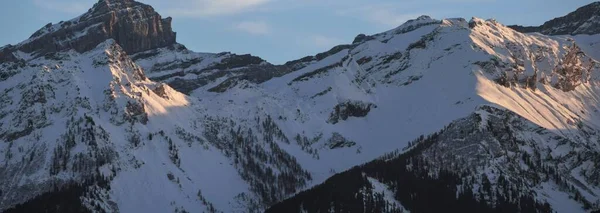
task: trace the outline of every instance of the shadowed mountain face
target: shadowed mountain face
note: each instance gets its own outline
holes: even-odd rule
[[[67,50],[71,49],[81,52],[89,51],[108,39],[113,39],[129,54],[133,54],[139,52],[171,45],[176,43],[176,33],[171,30],[171,17],[163,19],[151,6],[131,0],[100,0],[86,13],[74,19],[56,24],[48,24],[36,32],[27,40],[13,47],[9,47],[5,52],[8,50],[18,50],[28,53],[33,53],[37,55],[42,55],[47,53]],[[10,59],[0,53],[0,61],[5,61]]]
[[[591,35],[600,33],[600,2],[595,2],[580,8],[573,12],[565,16],[553,19],[540,26],[524,26],[516,25],[508,26],[515,30],[524,33],[537,32],[548,35],[569,35],[586,34]]]

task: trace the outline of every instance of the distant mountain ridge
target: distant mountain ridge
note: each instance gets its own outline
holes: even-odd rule
[[[573,35],[584,34],[591,35],[600,33],[600,2],[595,2],[579,8],[575,11],[570,13],[565,16],[553,19],[540,26],[524,26],[516,25],[508,26],[519,32],[528,33],[537,32],[548,35]]]

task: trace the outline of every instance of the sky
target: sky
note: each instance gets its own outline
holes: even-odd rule
[[[421,15],[428,15],[436,19],[461,17],[468,20],[472,17],[493,18],[504,24],[539,25],[546,21],[566,14],[594,0],[137,0],[151,5],[164,17],[173,17],[173,28],[177,33],[177,41],[192,50],[199,52],[231,52],[239,54],[249,53],[260,57],[272,63],[277,64],[325,51],[339,44],[351,43],[357,34],[375,34],[395,28],[410,19],[414,19]],[[26,39],[34,32],[48,23],[71,19],[87,11],[97,0],[5,0],[0,3],[0,28],[2,32],[0,39],[0,46],[17,43]]]

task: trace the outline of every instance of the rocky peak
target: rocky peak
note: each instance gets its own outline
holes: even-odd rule
[[[126,7],[134,5],[135,4],[142,5],[144,4],[136,2],[133,0],[99,0],[94,6],[94,8],[102,7],[115,8],[126,8]]]
[[[135,12],[140,12],[139,10],[147,10],[152,13],[156,13],[152,7],[148,5],[132,0],[100,0],[92,6],[93,7],[83,16],[99,16],[103,15],[107,13],[115,12],[117,13],[122,12],[126,12],[122,10],[138,10]]]
[[[592,34],[596,34],[600,33],[600,2],[595,2],[579,8],[575,11],[570,13],[565,16],[553,19],[540,26],[526,26],[514,25],[509,27],[517,31],[525,33],[537,32],[549,35],[563,35]]]
[[[424,26],[432,25],[441,23],[441,21],[433,19],[429,16],[425,15],[422,15],[415,19],[408,20],[407,22],[401,25],[400,26],[393,30],[394,34],[401,34],[413,31]]]
[[[415,20],[433,20],[430,16],[426,15],[422,15],[420,16]]]
[[[18,45],[12,49],[17,49],[27,53],[34,53],[37,55],[42,55],[47,53],[72,49],[81,52],[89,51],[108,39],[114,39],[128,54],[132,54],[152,49],[169,46],[176,43],[176,33],[172,31],[171,24],[171,17],[163,19],[151,6],[131,0],[100,0],[90,9],[84,14],[72,20],[55,24],[49,24],[44,27],[33,34],[30,39]]]

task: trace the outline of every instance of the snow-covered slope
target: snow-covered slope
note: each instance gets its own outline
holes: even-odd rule
[[[337,85],[349,70],[360,74],[351,73],[353,81],[343,85],[355,85],[359,82],[370,81],[363,94],[371,99],[355,96],[346,97],[370,102],[378,106],[364,120],[375,119],[374,123],[361,127],[353,127],[355,120],[344,121],[345,136],[363,147],[362,155],[369,155],[373,149],[384,148],[391,149],[415,138],[423,131],[430,133],[475,110],[477,106],[488,105],[508,110],[539,127],[536,133],[522,132],[524,127],[508,127],[508,134],[526,141],[537,141],[533,144],[527,144],[507,153],[497,153],[489,141],[481,138],[455,138],[468,141],[478,148],[459,152],[450,152],[468,147],[439,141],[435,146],[444,147],[432,152],[431,164],[456,165],[460,168],[450,167],[444,168],[455,172],[467,168],[470,177],[478,177],[481,173],[516,172],[515,176],[528,178],[512,181],[516,183],[527,182],[541,196],[533,196],[541,202],[548,202],[553,209],[562,212],[575,212],[598,208],[597,163],[599,147],[597,135],[598,129],[598,64],[594,47],[599,36],[551,37],[538,34],[522,34],[491,20],[473,18],[470,22],[460,19],[447,19],[433,25],[423,26],[405,34],[393,34],[391,40],[387,35],[392,31],[371,37],[368,41],[357,44],[342,53],[342,63],[339,68],[330,69],[331,73],[320,72],[315,76],[316,82],[329,78],[334,79],[327,83],[313,84],[311,88],[317,85]],[[505,159],[525,155],[537,152],[539,162],[548,162],[564,175],[560,179],[581,187],[569,190],[552,185],[564,182],[545,179],[541,182],[534,177],[548,175],[541,171],[531,176],[531,168],[513,170]],[[479,156],[483,154],[492,156],[480,158],[482,164],[470,168],[463,160],[469,156]],[[338,100],[342,93],[353,90],[346,89],[339,90],[333,89],[332,96]],[[309,199],[297,198],[283,204],[313,202]],[[510,138],[498,138],[498,142],[501,147],[510,143]],[[555,138],[540,136],[542,130],[555,134]],[[347,67],[354,58],[360,66],[354,69]],[[386,108],[390,107],[397,112],[386,111],[385,116],[375,117]],[[359,132],[368,129],[385,130],[381,132]],[[385,99],[385,94],[391,93],[396,100]],[[492,179],[491,184],[498,184],[498,179]],[[488,127],[498,131],[503,127]],[[488,197],[489,202],[494,203],[494,197]],[[490,115],[480,114],[483,120]],[[386,60],[392,56],[396,60]],[[296,83],[292,80],[292,89]],[[425,153],[418,154],[427,157]]]
[[[438,132],[417,139],[408,147],[363,165],[358,166],[336,175],[319,185],[271,207],[267,212],[404,212],[408,211],[413,212],[587,212],[598,208],[597,199],[598,187],[593,184],[599,179],[594,169],[599,164],[595,147],[587,147],[549,131],[505,109],[501,109],[496,106],[485,105],[478,108],[473,114],[453,122]],[[571,149],[569,155],[564,152]]]
[[[507,134],[517,136],[524,143],[509,151],[495,153],[508,139],[494,136],[494,147],[474,136],[467,141],[480,148],[457,153],[457,157],[487,153],[468,177],[490,172],[504,171],[520,165],[512,157],[526,153],[545,154],[540,160],[553,163],[585,199],[570,200],[574,192],[526,177],[519,180],[533,183],[527,189],[541,190],[549,196],[539,196],[540,202],[549,202],[556,211],[581,210],[584,203],[596,209],[598,187],[597,174],[599,115],[597,108],[600,89],[597,45],[600,37],[596,35],[552,36],[519,33],[493,20],[455,18],[438,20],[423,15],[389,31],[374,35],[359,35],[352,44],[337,46],[326,52],[276,66],[251,55],[196,53],[174,42],[169,26],[164,26],[159,36],[146,40],[145,31],[132,32],[130,40],[119,40],[117,34],[81,34],[72,45],[53,50],[30,44],[61,31],[61,25],[49,25],[21,44],[0,49],[0,163],[0,209],[4,210],[24,202],[17,210],[40,207],[57,208],[47,197],[68,195],[67,204],[93,211],[122,212],[256,212],[321,182],[335,174],[403,147],[423,135],[429,135],[460,119],[477,115],[482,120],[511,115],[519,125],[505,124]],[[110,15],[112,21],[87,21],[76,27],[66,27],[70,33],[86,28],[85,23],[128,29],[130,23],[143,29],[148,22],[137,20],[135,14],[143,14],[159,23],[167,23],[148,6],[129,0],[100,0],[93,9],[76,20],[96,20],[92,14]],[[377,194],[387,193],[384,180],[371,177],[370,182]],[[470,130],[485,129],[485,121],[460,123]],[[462,146],[450,143],[432,146],[444,151]],[[512,174],[517,177],[530,171],[523,167]],[[392,204],[411,208],[384,196]],[[558,202],[564,203],[564,209],[555,208]],[[138,41],[142,48],[128,41]],[[432,159],[443,155],[434,152]]]
[[[270,120],[266,120],[252,129],[237,129],[234,120],[211,120],[205,110],[202,101],[182,94],[165,84],[149,81],[140,67],[132,61],[114,40],[107,40],[91,51],[80,53],[73,51],[56,53],[50,58],[31,58],[22,52],[18,57],[27,61],[22,64],[5,63],[2,70],[15,72],[2,83],[2,104],[0,134],[3,141],[0,146],[3,165],[0,172],[2,181],[2,209],[28,200],[39,194],[52,192],[55,187],[65,187],[75,183],[84,183],[84,206],[108,211],[135,212],[167,212],[179,209],[194,212],[219,210],[229,212],[238,208],[245,212],[254,205],[260,207],[264,201],[255,198],[265,185],[269,191],[263,198],[281,197],[305,185],[310,175],[302,170],[292,157],[280,150],[278,145],[265,139],[273,136]]]
[[[210,89],[227,81],[223,78],[195,90],[191,95],[206,101],[207,114],[241,121],[240,125],[250,127],[255,125],[250,118],[258,116],[271,116],[282,132],[296,144],[282,147],[297,158],[301,166],[313,173],[314,183],[318,183],[337,171],[341,171],[395,149],[405,146],[408,141],[438,130],[455,120],[468,115],[482,104],[493,104],[510,110],[563,137],[596,147],[593,139],[581,140],[588,137],[581,129],[597,129],[596,97],[598,68],[594,49],[587,46],[594,44],[596,36],[560,37],[521,34],[492,20],[473,19],[468,22],[463,19],[434,20],[428,17],[421,17],[388,32],[359,38],[351,45],[339,46],[324,54],[292,62],[299,69],[287,75],[258,84],[242,80],[232,87],[217,93]]]
[[[395,149],[406,146],[407,142],[436,131],[455,120],[468,115],[481,105],[490,104],[505,108],[554,133],[589,148],[590,156],[597,156],[598,146],[595,135],[598,125],[597,97],[598,87],[598,67],[593,48],[588,48],[597,37],[550,37],[537,34],[522,34],[491,20],[472,19],[468,22],[462,19],[449,19],[437,21],[422,17],[397,29],[371,37],[367,40],[350,45],[319,61],[307,62],[305,67],[290,74],[258,85],[248,84],[218,94],[199,89],[191,95],[211,100],[215,114],[236,118],[263,113],[279,118],[277,122],[285,134],[308,138],[311,144],[308,148],[303,148],[313,159],[297,154],[300,164],[316,174],[313,178],[318,182],[329,175],[326,171],[341,171]],[[548,141],[547,148],[557,149],[555,159],[583,151],[571,147],[557,148]],[[343,146],[329,146],[331,139],[340,136],[346,141]],[[597,187],[592,178],[587,178],[586,187]],[[594,203],[599,199],[592,192],[588,202]],[[594,166],[586,166],[585,173],[595,172]],[[579,178],[575,175],[564,178]],[[547,149],[535,147],[531,149]]]
[[[215,110],[211,114],[237,118],[248,115],[267,114],[274,118],[286,135],[311,138],[324,135],[313,148],[323,147],[329,137],[337,133],[356,143],[355,148],[335,150],[320,149],[320,159],[330,158],[330,167],[323,170],[343,169],[404,145],[403,141],[409,141],[421,135],[433,132],[454,120],[467,115],[481,104],[494,103],[512,110],[544,127],[565,131],[575,128],[575,119],[594,122],[596,114],[592,109],[586,109],[579,101],[584,100],[591,101],[585,91],[594,90],[597,70],[594,59],[581,53],[574,57],[570,53],[579,49],[571,38],[521,34],[492,21],[473,19],[470,23],[459,18],[440,21],[429,20],[429,24],[401,34],[395,34],[396,30],[373,36],[371,40],[353,45],[319,61],[310,62],[302,69],[258,85],[246,82],[223,93],[215,93],[200,88],[191,95],[209,101],[207,108]],[[338,163],[334,160],[355,151],[353,158]],[[563,66],[573,70],[563,72]]]
[[[2,207],[5,208],[24,201],[39,193],[49,191],[55,186],[60,186],[70,181],[82,182],[99,175],[111,181],[111,185],[130,184],[127,188],[117,187],[111,192],[98,188],[99,193],[109,195],[100,205],[109,206],[108,201],[112,199],[121,210],[127,210],[128,205],[138,206],[144,199],[135,199],[135,203],[126,200],[148,194],[140,190],[149,185],[136,187],[127,181],[140,181],[136,177],[143,175],[147,177],[144,183],[151,184],[153,179],[166,179],[166,173],[180,171],[169,159],[166,138],[157,135],[154,140],[149,140],[150,135],[163,131],[173,135],[176,127],[190,129],[189,122],[195,112],[188,107],[194,101],[168,87],[148,80],[141,69],[133,63],[113,40],[108,40],[90,51],[80,54],[73,51],[57,53],[54,59],[38,58],[29,60],[20,67],[16,67],[16,74],[2,82],[3,105],[2,110],[2,153],[4,157],[2,169]],[[179,187],[174,184],[161,186],[162,193],[168,193],[184,205],[183,193],[179,193]],[[183,142],[176,139],[171,146],[183,146]],[[212,159],[205,164],[217,163]],[[164,201],[164,207],[168,207],[168,201]],[[187,194],[196,196],[197,191]],[[137,196],[127,196],[134,192]],[[131,174],[131,170],[136,170],[135,174]]]
[[[163,48],[159,48],[135,54],[131,57],[147,71],[151,79],[164,82],[181,92],[188,94],[201,87],[211,85],[211,88],[205,88],[213,92],[222,92],[236,85],[239,81],[244,80],[254,83],[261,83],[273,78],[281,76],[292,71],[291,67],[286,65],[273,65],[256,56],[248,55],[238,55],[226,52],[216,54],[210,53],[198,53],[190,51],[180,44],[176,44]],[[221,84],[214,84],[219,81]]]

